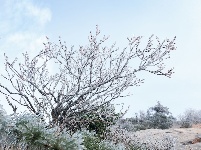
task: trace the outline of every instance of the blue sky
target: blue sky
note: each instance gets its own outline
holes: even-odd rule
[[[172,39],[175,36],[177,36],[176,45],[178,49],[171,54],[171,59],[165,62],[168,68],[175,67],[175,74],[170,78],[144,73],[140,73],[140,77],[145,79],[145,83],[138,87],[133,87],[128,90],[133,95],[124,99],[117,100],[116,103],[124,103],[126,107],[130,105],[130,108],[126,116],[130,117],[140,110],[146,110],[160,101],[163,105],[168,107],[172,113],[176,116],[188,108],[201,109],[201,55],[201,0],[196,0],[192,1],[188,0],[180,0],[176,1],[172,0],[167,1],[155,0],[152,1],[148,0],[139,1],[135,0],[120,1],[110,0],[95,1],[89,0],[84,1],[78,0],[72,1],[62,0],[58,1],[30,0],[2,0],[0,7],[0,66],[1,72],[4,72],[3,63],[4,63],[3,52],[12,58],[17,57],[21,58],[21,53],[27,51],[32,55],[36,54],[39,50],[43,48],[43,43],[47,35],[52,42],[57,42],[60,35],[66,42],[69,46],[73,45],[78,46],[87,44],[87,38],[90,31],[94,31],[97,24],[103,35],[110,35],[109,43],[116,42],[118,47],[122,48],[127,46],[127,37],[137,36],[138,35],[143,36],[143,41],[141,47],[145,44],[150,35],[154,34],[162,40],[168,38]],[[3,104],[5,109],[9,111],[10,109],[2,95],[0,104]]]

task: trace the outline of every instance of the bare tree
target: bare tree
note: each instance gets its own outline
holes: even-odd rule
[[[36,56],[31,59],[27,51],[24,55],[24,62],[20,63],[16,66],[17,59],[10,62],[5,54],[5,69],[8,75],[1,75],[14,87],[12,89],[0,83],[0,91],[6,98],[8,102],[12,107],[14,111],[16,111],[18,104],[27,107],[30,112],[45,114],[54,123],[69,125],[81,121],[78,118],[84,114],[94,113],[96,112],[100,113],[105,111],[97,111],[101,108],[117,98],[127,96],[122,94],[129,86],[137,86],[143,83],[143,79],[137,78],[137,72],[146,71],[158,75],[162,75],[170,78],[174,69],[165,70],[164,63],[164,59],[168,59],[171,51],[176,49],[174,41],[176,37],[172,40],[165,40],[161,42],[156,36],[157,45],[153,48],[153,36],[150,37],[145,48],[140,50],[139,46],[142,37],[140,36],[128,38],[128,47],[127,47],[120,51],[114,44],[109,47],[105,46],[104,45],[108,37],[104,36],[101,40],[98,39],[100,32],[97,26],[95,36],[90,31],[89,41],[89,45],[85,46],[79,46],[78,51],[72,47],[67,49],[66,43],[59,40],[59,44],[54,44],[50,42],[44,43],[45,48],[39,52]],[[48,63],[54,63],[58,72],[54,74],[50,74],[48,71]],[[138,60],[139,64],[137,68],[133,68],[132,60]]]

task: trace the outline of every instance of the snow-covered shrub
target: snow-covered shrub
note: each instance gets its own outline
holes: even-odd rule
[[[128,118],[124,119],[120,119],[117,123],[121,128],[126,130],[129,131],[133,132],[141,130],[144,130],[148,128],[147,124],[145,122],[146,120],[139,121],[139,119],[137,118]]]
[[[69,134],[64,130],[61,131],[61,128],[57,126],[51,127],[38,115],[26,113],[11,115],[13,116],[7,115],[1,107],[0,112],[0,133],[1,137],[0,142],[1,148],[5,147],[12,147],[13,149],[28,150],[75,150],[111,150],[137,150],[158,149],[163,150],[170,149],[175,147],[176,140],[172,136],[161,135],[159,139],[155,138],[150,134],[148,134],[143,138],[135,132],[129,132],[116,126],[107,127],[108,132],[106,132],[105,139],[101,139],[95,132],[90,132],[83,128],[82,131],[77,132],[72,135]]]
[[[82,130],[80,129],[86,128],[87,130],[95,132],[99,137],[104,138],[104,135],[107,131],[107,127],[108,127],[115,124],[119,118],[124,114],[122,113],[117,113],[115,112],[115,108],[113,104],[107,103],[101,107],[96,111],[87,113],[86,111],[82,116],[81,114],[80,118],[78,115],[77,122],[77,126],[80,127],[76,129],[78,130]],[[75,127],[74,128],[75,130]]]
[[[122,129],[126,129],[128,131],[135,131],[149,129],[153,128],[154,129],[167,129],[173,126],[175,119],[169,111],[168,108],[161,105],[159,101],[158,104],[153,107],[150,107],[147,111],[147,113],[140,111],[140,114],[136,113],[135,117],[123,119],[118,120],[118,124]]]
[[[112,141],[100,139],[102,138],[94,132],[89,132],[88,130],[84,129],[81,131],[76,132],[72,135],[68,134],[68,133],[65,129],[61,131],[61,128],[57,126],[51,127],[42,119],[40,115],[31,114],[27,113],[17,114],[11,116],[6,114],[2,107],[0,109],[0,135],[1,139],[0,140],[0,144],[1,148],[6,147],[6,148],[11,147],[14,149],[27,150],[82,150],[86,149],[87,150],[125,150],[125,146],[122,144],[114,144]]]
[[[131,149],[133,150],[141,148],[142,144],[141,146],[139,138],[132,132],[128,132],[127,130],[122,129],[117,126],[112,126],[111,128],[110,126],[110,131],[107,135],[107,139],[110,141],[112,141],[116,144],[119,143],[123,143],[125,147],[125,148],[130,150]]]
[[[59,127],[48,128],[47,124],[43,121],[41,120],[40,116],[35,115],[26,113],[21,114],[12,116],[8,116],[4,117],[5,116],[1,115],[0,122],[0,126],[1,128],[0,133],[1,137],[0,142],[1,147],[9,147],[18,148],[22,150],[28,149],[29,150],[39,149],[42,150],[78,150],[83,149],[84,146],[82,145],[83,141],[82,135],[80,133],[76,133],[72,135],[67,134],[67,132],[61,132]],[[2,108],[1,111],[2,113]]]
[[[179,116],[179,120],[181,128],[188,128],[192,127],[193,124],[196,124],[201,123],[201,110],[197,110],[189,109],[185,111],[184,114]]]
[[[0,107],[0,149],[2,146],[2,140],[3,142],[7,134],[5,131],[6,131],[7,120],[6,119],[6,113],[1,104]]]
[[[115,144],[111,141],[107,140],[103,140],[96,136],[95,133],[91,132],[89,132],[85,131],[84,133],[83,131],[84,137],[84,145],[87,150],[125,150],[125,146],[122,144],[121,143]]]
[[[149,127],[147,128],[162,129],[167,129],[173,126],[173,123],[175,119],[169,111],[167,107],[162,106],[158,100],[157,105],[155,105],[155,106],[148,109],[147,114],[147,122]]]

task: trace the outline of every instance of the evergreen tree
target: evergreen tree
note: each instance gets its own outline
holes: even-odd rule
[[[150,128],[167,129],[171,127],[172,127],[174,119],[175,119],[169,111],[169,109],[160,104],[160,103],[158,100],[157,105],[153,106],[155,107],[150,107],[147,112],[147,120],[149,125],[149,129]]]

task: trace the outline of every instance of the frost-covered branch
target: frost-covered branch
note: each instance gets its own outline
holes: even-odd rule
[[[105,36],[101,39],[99,39],[100,32],[97,26],[95,36],[90,31],[89,42],[88,46],[79,46],[78,50],[73,47],[69,49],[66,44],[66,43],[59,40],[59,44],[54,44],[50,42],[44,43],[45,48],[38,53],[32,60],[27,52],[23,54],[25,60],[17,65],[16,66],[17,58],[12,62],[9,61],[7,56],[5,54],[5,69],[8,74],[2,76],[12,85],[13,89],[10,89],[1,83],[0,86],[0,92],[8,98],[10,99],[9,102],[16,102],[21,105],[27,107],[32,113],[41,113],[48,117],[53,124],[60,124],[64,125],[77,120],[85,115],[97,112],[104,106],[106,106],[113,100],[123,96],[122,93],[132,86],[139,86],[144,80],[137,78],[137,73],[143,71],[147,71],[154,74],[171,77],[174,68],[165,71],[164,60],[168,58],[171,51],[176,49],[174,44],[175,38],[172,40],[165,40],[161,43],[157,37],[156,39],[158,44],[153,48],[153,35],[149,39],[147,45],[144,49],[140,49],[139,46],[142,38],[141,36],[128,38],[128,46],[121,51],[117,47],[116,49],[114,43],[110,48],[104,45],[109,38]],[[53,68],[55,70],[55,74],[51,74],[48,66],[50,63],[54,63]],[[134,60],[138,60],[138,67],[135,68]]]

